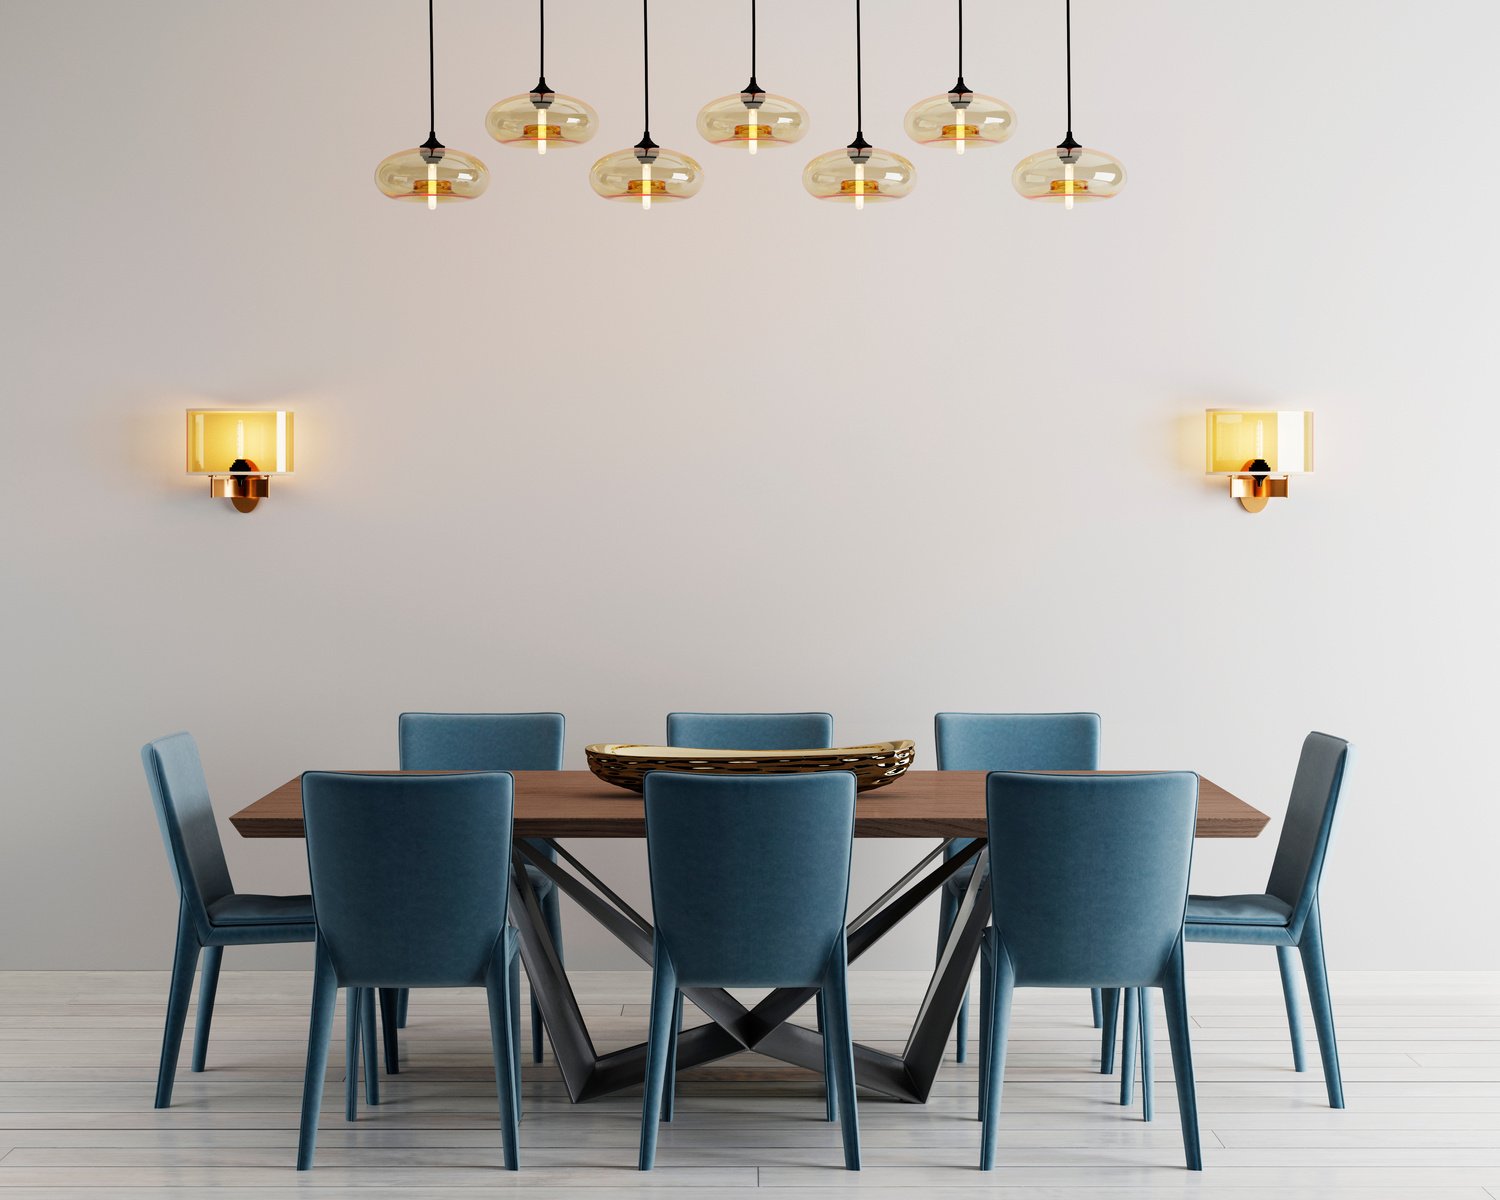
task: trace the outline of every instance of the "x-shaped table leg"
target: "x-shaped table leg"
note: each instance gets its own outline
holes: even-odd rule
[[[647,964],[652,961],[652,926],[573,855],[553,842],[561,861],[554,862],[525,842],[516,843],[511,911],[520,935],[522,957],[570,1097],[576,1103],[642,1083],[645,1074],[645,1043],[600,1056],[595,1050],[556,946],[552,943],[526,865],[535,867]],[[856,1081],[862,1086],[903,1101],[926,1102],[972,971],[990,908],[986,847],[976,840],[923,875],[943,847],[930,853],[848,926],[848,955],[852,963],[970,861],[976,865],[901,1056],[855,1044]],[[678,1043],[677,1064],[681,1070],[749,1049],[821,1073],[823,1062],[822,1035],[789,1020],[816,992],[811,988],[777,988],[750,1009],[723,988],[688,988],[683,991],[714,1023],[684,1030]]]

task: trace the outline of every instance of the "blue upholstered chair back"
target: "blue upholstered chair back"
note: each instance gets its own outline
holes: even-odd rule
[[[996,771],[1098,770],[1100,738],[1100,717],[1094,713],[964,713],[948,712],[935,715],[935,737],[939,770]],[[973,839],[957,839],[948,847],[945,857],[951,857],[969,844]]]
[[[1100,742],[1100,717],[1094,713],[960,713],[946,712],[935,716],[936,744],[939,770],[998,771],[1097,770]]]
[[[1182,935],[1196,819],[1198,779],[1192,772],[1076,777],[997,772],[988,777],[987,802],[994,924],[1015,967],[1017,983],[1046,986],[1157,986]]]
[[[148,742],[142,749],[141,756],[154,807],[180,898],[202,935],[209,929],[208,907],[234,891],[225,858],[206,781],[195,740],[185,731]]]
[[[1314,731],[1304,741],[1290,799],[1266,891],[1291,906],[1293,911],[1288,926],[1294,938],[1299,937],[1312,906],[1316,901],[1330,835],[1351,749],[1346,740]]]
[[[667,717],[667,745],[677,747],[731,750],[823,749],[833,745],[833,717],[826,713],[701,713],[673,712]]]
[[[505,772],[419,776],[307,772],[301,779],[310,878],[320,941],[326,946],[340,986],[466,986],[482,984],[506,920],[512,846],[513,778]]]
[[[855,777],[847,772],[796,775],[712,776],[653,771],[645,780],[647,844],[656,933],[678,972],[682,986],[808,986],[820,983],[845,927],[855,804]]]
[[[407,713],[400,714],[398,730],[401,770],[479,771],[560,770],[563,762],[565,719],[561,713]]]

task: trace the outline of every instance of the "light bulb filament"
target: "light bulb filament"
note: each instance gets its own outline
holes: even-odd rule
[[[427,180],[428,184],[427,191],[427,205],[430,210],[436,210],[438,192],[437,163],[429,163],[427,167]]]
[[[646,161],[642,166],[642,211],[648,211],[651,206],[652,178],[652,165]]]
[[[539,107],[536,111],[537,129],[536,137],[538,154],[545,155],[547,150],[547,142],[548,130],[546,110]]]
[[[960,155],[965,154],[965,143],[967,128],[967,119],[965,111],[955,106],[955,145],[956,153]]]
[[[858,161],[855,165],[855,190],[854,206],[857,211],[863,209],[864,205],[865,175],[865,164]]]
[[[245,456],[245,443],[244,420],[237,420],[236,425],[236,459],[243,459]]]
[[[1065,162],[1064,169],[1064,204],[1065,210],[1071,210],[1074,206],[1074,195],[1075,185],[1074,164]]]
[[[758,152],[759,115],[754,109],[747,108],[747,146],[749,154],[754,155]]]

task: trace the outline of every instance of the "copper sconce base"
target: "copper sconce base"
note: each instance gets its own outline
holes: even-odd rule
[[[230,499],[236,510],[247,514],[256,507],[260,499],[267,497],[269,493],[269,477],[262,475],[228,475],[210,477],[211,497]]]
[[[1231,477],[1230,495],[1239,500],[1246,512],[1257,513],[1263,510],[1271,498],[1285,498],[1288,494],[1288,480],[1285,476],[1277,477],[1254,475],[1236,475]]]

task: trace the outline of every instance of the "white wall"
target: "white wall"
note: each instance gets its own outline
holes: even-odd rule
[[[484,110],[535,78],[532,6],[461,0],[439,3],[439,136],[485,157],[495,178],[481,202],[432,215],[381,199],[370,178],[379,158],[426,135],[420,2],[8,2],[0,12],[0,109],[11,137],[2,206],[4,651],[0,966],[157,968],[168,963],[175,903],[136,754],[147,738],[184,727],[198,735],[222,817],[304,768],[395,765],[395,715],[404,708],[563,710],[572,766],[590,740],[656,740],[669,708],[828,708],[844,741],[914,736],[927,766],[936,709],[1098,709],[1107,766],[1195,768],[1273,814],[1259,842],[1199,843],[1196,887],[1240,892],[1262,886],[1302,734],[1324,728],[1359,746],[1325,889],[1335,967],[1499,967],[1491,877],[1500,822],[1487,780],[1494,719],[1495,163],[1486,122],[1500,9],[1469,3],[1198,4],[1187,0],[1076,4],[1077,134],[1123,157],[1132,179],[1118,201],[1069,213],[1025,206],[1008,183],[1014,161],[1061,138],[1060,10],[1052,0],[970,4],[968,81],[1014,103],[1020,128],[1011,145],[956,161],[904,142],[904,107],[952,82],[950,5],[867,0],[867,134],[919,163],[911,200],[860,214],[815,205],[799,187],[802,162],[852,136],[851,4],[763,2],[760,80],[808,105],[814,128],[801,148],[748,160],[697,141],[696,107],[744,82],[744,3],[657,0],[654,135],[706,164],[701,197],[649,215],[600,203],[585,181],[593,157],[639,138],[637,8],[619,1],[554,0],[548,79],[596,104],[603,130],[590,148],[541,160],[488,142]],[[294,407],[299,467],[252,516],[239,516],[182,472],[181,410],[192,404]],[[1315,408],[1319,469],[1253,519],[1201,474],[1201,409],[1236,405]],[[222,821],[230,862],[244,890],[301,890],[306,871],[300,842],[244,842]],[[925,912],[866,962],[885,967],[929,962],[933,915]],[[872,896],[920,846],[861,845],[857,898]],[[574,912],[567,935],[574,964],[630,965]],[[611,848],[606,874],[644,901],[641,848]],[[1205,950],[1194,961],[1270,969],[1262,955]],[[305,962],[297,949],[240,954],[242,966]]]

